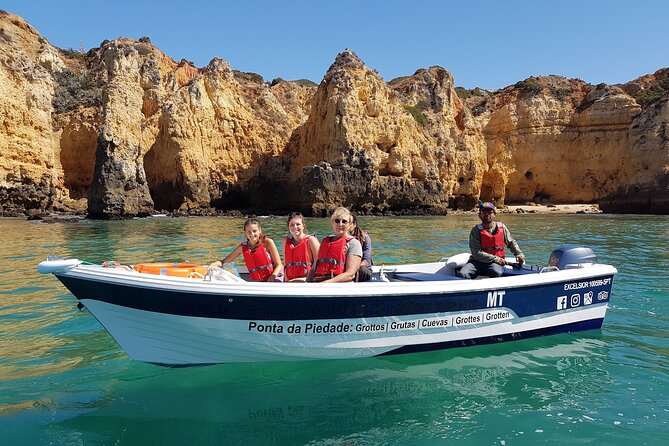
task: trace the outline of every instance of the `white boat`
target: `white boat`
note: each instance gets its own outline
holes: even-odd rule
[[[460,254],[437,262],[374,267],[373,281],[362,283],[272,283],[250,282],[219,269],[211,270],[203,276],[181,277],[142,273],[128,267],[91,265],[76,259],[53,258],[38,264],[38,272],[54,274],[79,301],[78,306],[87,308],[132,359],[168,366],[198,365],[237,362],[281,361],[326,358],[352,358],[415,352],[492,343],[601,328],[611,295],[612,283],[617,270],[611,265],[599,264],[593,251],[587,247],[569,246],[552,251],[548,267],[524,266],[520,269],[506,268],[503,277],[467,280],[457,277],[456,271],[467,261],[469,254]]]

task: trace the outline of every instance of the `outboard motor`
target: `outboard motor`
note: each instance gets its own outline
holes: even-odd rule
[[[597,256],[591,248],[577,245],[568,245],[558,248],[551,252],[549,259],[548,266],[553,266],[561,270],[573,268],[580,268],[584,266],[584,264],[597,264]]]

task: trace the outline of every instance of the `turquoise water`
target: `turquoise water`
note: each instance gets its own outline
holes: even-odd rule
[[[520,445],[555,444],[656,445],[669,443],[669,218],[652,216],[560,215],[501,215],[532,263],[545,264],[551,249],[570,242],[593,246],[601,261],[618,267],[610,308],[601,331],[421,354],[354,360],[253,364],[233,364],[181,369],[166,369],[129,360],[89,313],[75,310],[76,301],[53,277],[36,274],[35,265],[51,253],[93,261],[118,260],[127,263],[168,260],[207,263],[220,258],[240,240],[242,220],[223,218],[160,219],[66,224],[47,224],[8,219],[0,220],[0,428],[0,443],[11,445],[188,445],[211,444],[250,445]],[[361,224],[373,235],[375,262],[428,261],[467,250],[467,232],[477,220],[472,214],[424,218],[363,218]],[[284,220],[266,219],[262,226],[278,240],[286,233]],[[329,225],[326,220],[309,219],[308,227],[323,237]]]

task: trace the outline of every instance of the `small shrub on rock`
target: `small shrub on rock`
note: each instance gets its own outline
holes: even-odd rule
[[[86,71],[78,72],[65,69],[66,70],[52,74],[57,84],[52,104],[55,112],[60,113],[74,110],[80,107],[100,106],[102,102],[103,89],[99,82],[93,75]]]
[[[428,122],[426,117],[419,106],[404,105],[404,109],[413,116],[413,117],[420,126],[426,126]]]
[[[667,78],[660,80],[654,84],[649,88],[638,91],[634,98],[636,102],[644,107],[664,97],[669,93],[669,76]]]
[[[542,92],[544,88],[542,84],[534,76],[529,78],[518,82],[513,86],[518,89],[525,93],[532,95],[537,94]]]

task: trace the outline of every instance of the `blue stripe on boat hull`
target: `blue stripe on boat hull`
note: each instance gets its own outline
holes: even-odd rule
[[[91,299],[131,308],[159,313],[219,319],[258,320],[279,321],[288,320],[340,319],[397,316],[468,311],[488,308],[489,292],[485,291],[454,292],[417,295],[367,296],[355,295],[345,295],[334,297],[311,296],[307,297],[275,296],[245,296],[206,294],[132,286],[94,281],[59,275],[59,280],[79,299]],[[513,310],[518,318],[555,312],[558,296],[571,293],[564,290],[564,283],[543,284],[506,289],[503,306]],[[608,285],[583,288],[580,292],[592,291],[596,297],[600,291],[606,292],[606,298],[596,301],[602,303],[608,301],[611,289],[611,280]],[[570,305],[561,309],[570,309]]]
[[[464,347],[499,343],[517,340],[527,339],[552,335],[584,331],[601,329],[603,322],[603,318],[562,325],[549,327],[521,332],[485,337],[437,343],[413,345],[404,346],[381,354],[376,356],[382,356],[433,351]]]

